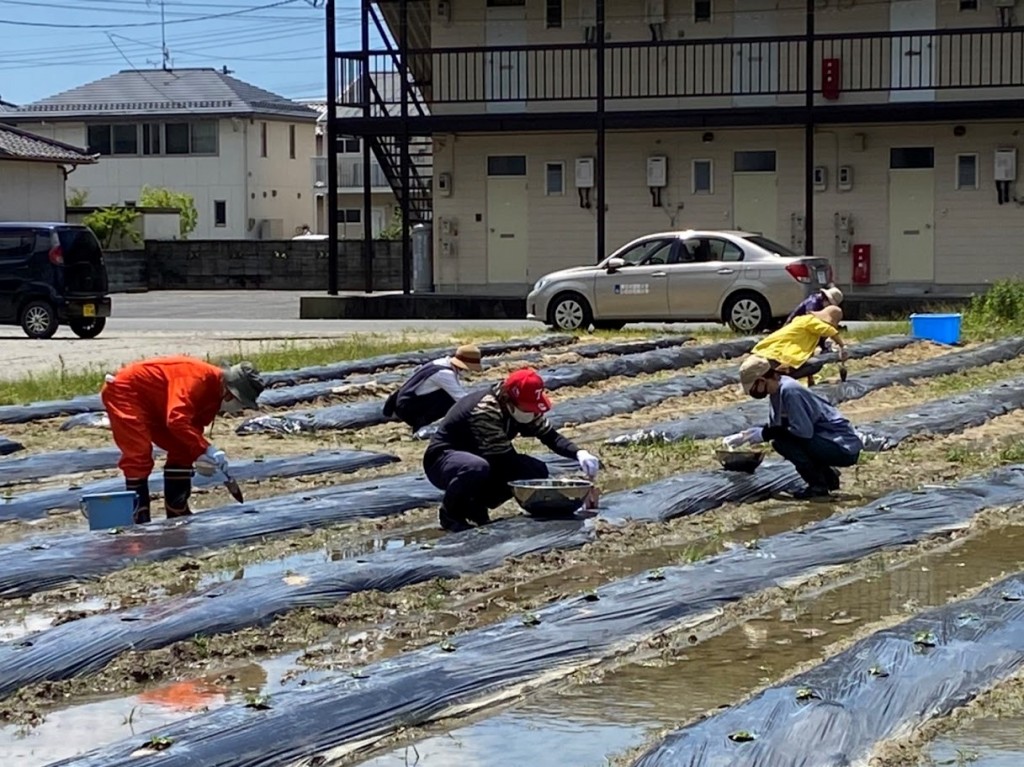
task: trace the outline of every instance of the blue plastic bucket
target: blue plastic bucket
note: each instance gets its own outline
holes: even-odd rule
[[[88,521],[90,530],[100,530],[130,526],[134,524],[134,515],[138,506],[138,495],[133,490],[103,494],[87,495],[82,497],[80,504],[81,511]]]
[[[959,343],[961,335],[961,324],[962,314],[911,314],[910,319],[912,337],[916,339],[930,340],[942,344],[954,344]]]

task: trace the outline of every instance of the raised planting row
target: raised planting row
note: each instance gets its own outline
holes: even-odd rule
[[[681,346],[693,340],[693,336],[681,335],[673,335],[621,342],[600,342],[573,345],[565,351],[584,358],[630,355]],[[327,397],[354,383],[351,379],[338,380],[333,379],[268,390],[259,399],[260,404],[267,407],[286,407]],[[540,361],[540,354],[527,357],[519,356],[515,357],[483,358],[484,369],[511,362],[530,364]],[[408,377],[408,373],[390,373],[374,378],[376,384],[400,384]]]
[[[432,350],[391,354],[321,366],[282,371],[265,371],[262,375],[267,386],[275,386],[320,380],[335,379],[356,373],[365,373],[424,362],[454,353],[456,347],[439,347]],[[74,397],[68,400],[38,402],[25,405],[10,405],[0,406],[0,423],[24,423],[62,416],[102,412],[104,408],[98,394]],[[540,349],[571,344],[576,341],[573,335],[554,335],[548,334],[531,338],[479,344],[482,353],[490,356],[530,349]]]
[[[1001,580],[974,597],[933,609],[902,623],[869,636],[811,670],[758,693],[750,700],[675,732],[634,762],[634,767],[709,767],[723,765],[738,767],[828,767],[866,763],[875,744],[965,704],[986,689],[1011,676],[1024,665],[1024,573]]]
[[[122,455],[117,448],[100,448],[98,449],[79,449],[30,454],[0,462],[0,487],[5,487],[13,484],[58,476],[114,468]]]
[[[763,539],[753,548],[740,548],[691,565],[667,567],[609,584],[588,594],[549,605],[532,614],[454,636],[439,644],[364,667],[357,674],[329,679],[279,693],[265,706],[230,705],[57,764],[112,767],[138,764],[140,747],[152,738],[171,746],[148,761],[162,765],[216,764],[222,767],[267,767],[298,762],[327,763],[403,728],[420,725],[447,715],[480,709],[567,675],[581,667],[633,651],[640,642],[674,629],[684,622],[690,625],[717,615],[723,607],[749,595],[826,567],[851,562],[888,548],[906,546],[966,524],[983,509],[1024,502],[1024,466],[1014,466],[949,487],[891,494],[876,502],[798,530]],[[18,664],[11,664],[10,674],[21,673]],[[472,533],[482,537],[490,532],[485,528]]]
[[[662,371],[691,367],[713,360],[739,357],[751,350],[755,339],[738,339],[700,346],[657,350],[587,363],[552,367],[538,371],[549,390],[580,386],[618,376],[634,376]],[[390,421],[382,412],[383,399],[375,399],[322,408],[256,416],[241,423],[236,430],[238,434],[271,433],[291,434],[295,433],[364,428]],[[911,343],[907,336],[887,341],[877,339],[868,343],[876,354]],[[608,409],[608,405],[598,406],[596,413]],[[629,401],[624,399],[620,404],[631,409]],[[665,398],[676,395],[667,392]]]
[[[910,364],[872,370],[852,377],[845,383],[817,386],[814,390],[834,404],[859,399],[874,391],[895,385],[911,385],[915,379],[938,377],[1014,359],[1024,353],[1024,338],[1014,337]],[[651,442],[674,442],[686,439],[706,439],[722,437],[765,422],[765,403],[752,400],[738,405],[690,415],[681,419],[661,423],[612,436],[607,441],[612,444],[639,444]]]
[[[0,436],[0,456],[8,455],[12,453],[25,449],[22,444]]]
[[[557,427],[589,423],[662,403],[666,400],[714,390],[739,383],[739,371],[737,366],[638,384],[587,396],[558,401],[547,419]],[[884,336],[850,346],[849,354],[851,359],[860,359],[903,348],[911,342],[906,336]],[[819,367],[839,359],[835,351],[814,356],[809,363]],[[435,424],[419,430],[414,436],[418,439],[427,439],[438,429]]]
[[[76,580],[89,580],[136,562],[153,562],[290,532],[362,518],[391,515],[439,502],[442,495],[418,474],[408,474],[266,499],[242,506],[225,506],[183,521],[161,521],[127,531],[113,539],[106,533],[84,532],[47,536],[0,546],[0,597],[22,597]],[[789,463],[767,462],[754,476],[715,470],[689,473],[604,498],[598,516],[609,521],[659,521],[702,513],[729,503],[746,503],[767,498],[802,485]],[[1011,392],[1017,407],[1024,407],[1024,387],[999,386],[929,402],[924,409],[946,412],[942,428],[947,434],[983,421],[979,414],[1000,415],[1007,409],[1001,398]],[[930,433],[934,425],[927,419],[901,418],[900,439]],[[395,569],[393,588],[420,581],[414,558],[405,568]],[[873,435],[886,429],[891,417],[860,427]],[[572,462],[548,458],[559,471],[569,469]],[[894,433],[883,448],[892,449],[899,443]],[[992,399],[1003,403],[999,409],[988,403]],[[505,528],[492,525],[493,535]],[[401,560],[403,552],[387,555]]]
[[[306,476],[327,473],[347,473],[381,466],[400,461],[396,456],[376,452],[345,450],[335,450],[237,461],[232,464],[232,477],[238,481],[245,481]],[[110,478],[79,486],[33,491],[15,496],[6,496],[0,499],[0,521],[18,519],[25,520],[45,517],[50,511],[78,509],[83,495],[116,492],[124,489],[124,481],[120,478]],[[193,481],[195,486],[201,488],[215,487],[223,483],[223,478],[196,476]],[[149,479],[150,490],[158,494],[163,486],[162,470],[156,469]]]

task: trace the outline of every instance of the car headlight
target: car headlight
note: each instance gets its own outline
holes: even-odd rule
[[[535,292],[542,290],[545,285],[548,284],[548,280],[545,276],[536,282],[532,290]]]

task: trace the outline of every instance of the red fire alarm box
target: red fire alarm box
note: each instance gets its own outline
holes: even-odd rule
[[[822,71],[821,76],[823,97],[828,100],[836,100],[839,98],[841,86],[841,63],[839,58],[824,58],[822,61]]]
[[[854,244],[852,248],[852,282],[855,284],[870,284],[871,276],[871,246],[868,244]]]

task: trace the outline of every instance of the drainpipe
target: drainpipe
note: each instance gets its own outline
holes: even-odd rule
[[[813,112],[814,114],[815,30],[815,0],[806,0],[805,81],[805,125],[804,138],[805,160],[805,241],[804,252],[810,254],[814,254],[814,180],[815,142]]]
[[[338,270],[339,246],[337,225],[338,189],[337,144],[337,107],[338,97],[335,0],[326,0],[325,14],[326,18],[326,52],[327,66],[326,79],[327,101],[326,137],[327,153],[327,194],[326,198],[328,229],[328,294],[334,296],[338,295]]]
[[[595,30],[597,47],[596,51],[597,119],[596,153],[595,164],[597,208],[597,233],[596,237],[597,263],[604,259],[606,248],[606,168],[605,89],[606,85],[605,70],[605,0],[595,0]],[[808,0],[809,4],[814,0]]]

